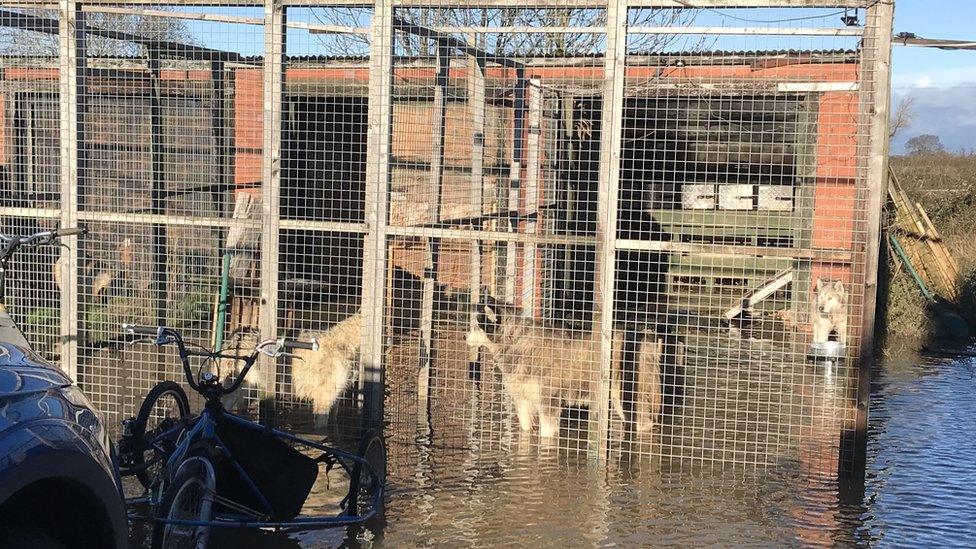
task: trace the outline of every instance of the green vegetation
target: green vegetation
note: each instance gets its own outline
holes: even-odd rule
[[[960,313],[968,318],[971,326],[976,326],[976,155],[916,154],[891,158],[891,166],[909,197],[922,205],[939,231],[959,265],[963,293],[954,305]],[[932,338],[933,326],[930,312],[919,289],[906,271],[899,267],[897,258],[887,257],[885,286],[882,290],[878,311],[882,340],[888,347],[909,346],[920,347]]]

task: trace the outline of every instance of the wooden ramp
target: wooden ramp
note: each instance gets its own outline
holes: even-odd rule
[[[793,281],[794,274],[792,269],[787,269],[778,273],[760,286],[750,291],[743,296],[738,305],[729,309],[723,314],[728,321],[750,309],[756,304],[762,301],[782,288]]]

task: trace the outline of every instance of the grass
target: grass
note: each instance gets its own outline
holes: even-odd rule
[[[963,294],[954,304],[961,314],[968,317],[971,326],[976,326],[976,230],[976,155],[932,155],[895,157],[891,158],[891,166],[910,199],[921,204],[931,218],[959,265]],[[902,346],[918,348],[933,338],[933,324],[921,292],[906,271],[898,267],[896,258],[887,257],[885,285],[882,289],[879,314],[882,342],[888,347]]]

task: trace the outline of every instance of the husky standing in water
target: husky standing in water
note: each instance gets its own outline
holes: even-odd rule
[[[836,333],[837,341],[842,345],[846,345],[848,314],[848,293],[843,283],[839,280],[831,282],[818,278],[816,284],[816,300],[813,318],[813,342],[828,342],[831,333]]]
[[[355,380],[359,370],[362,327],[362,315],[357,312],[325,331],[307,331],[300,334],[298,340],[303,341],[317,340],[318,350],[299,349],[294,351],[294,355],[291,361],[293,394],[300,398],[305,398],[312,401],[316,429],[323,427],[327,422],[329,413],[333,405]]]
[[[481,303],[477,312],[478,326],[467,333],[466,340],[469,346],[486,348],[490,361],[500,370],[505,391],[513,399],[521,430],[529,431],[538,415],[540,437],[550,439],[558,434],[561,411],[564,406],[586,406],[592,409],[600,378],[600,337],[598,333],[579,334],[568,330],[544,326],[537,321],[524,318],[513,309],[490,303]],[[642,345],[638,356],[637,431],[649,431],[661,408],[661,379],[660,358],[662,345],[658,342]],[[623,332],[615,332],[612,345],[611,400],[614,413],[621,419],[625,419],[621,381],[623,346]]]

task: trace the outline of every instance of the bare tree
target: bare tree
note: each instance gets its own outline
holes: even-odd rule
[[[433,29],[445,27],[527,27],[540,28],[567,27],[580,28],[580,32],[483,33],[478,40],[478,46],[490,53],[515,57],[534,56],[587,55],[602,53],[606,43],[605,34],[588,30],[602,29],[606,23],[606,11],[602,9],[580,8],[407,8],[397,10],[397,17],[406,23]],[[694,18],[695,10],[679,9],[639,9],[631,12],[629,24],[633,26],[655,26],[662,27],[687,26]],[[318,35],[326,55],[367,55],[369,51],[369,39],[366,35]],[[323,24],[349,26],[366,26],[362,10],[354,8],[322,8],[312,10],[313,17]],[[437,46],[434,40],[405,32],[398,32],[395,41],[398,55],[424,57],[434,55]],[[631,37],[628,43],[629,49],[644,52],[662,51],[676,44],[679,39],[678,35],[643,35]],[[465,40],[470,38],[457,33],[452,33]]]
[[[85,13],[85,21],[88,26],[105,30],[138,35],[153,40],[177,42],[189,44],[193,42],[192,36],[182,21],[172,18],[103,13]],[[55,34],[14,27],[0,27],[0,55],[41,56],[57,57],[59,53],[59,36]],[[88,55],[93,57],[108,56],[135,56],[144,54],[143,47],[134,43],[96,36],[89,34],[86,43]],[[58,10],[42,9],[9,10],[52,21],[58,21]]]
[[[893,114],[890,124],[890,132],[889,137],[894,138],[899,132],[912,125],[916,118],[917,114],[914,109],[915,101],[915,97],[911,95],[907,95],[899,101],[897,106]]]

